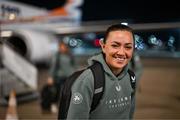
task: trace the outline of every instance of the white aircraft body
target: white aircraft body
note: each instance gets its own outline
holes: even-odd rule
[[[13,44],[20,50],[22,55],[26,56],[29,60],[35,63],[42,62],[49,62],[49,61],[57,50],[58,46],[58,41],[61,40],[58,36],[63,36],[71,34],[77,34],[92,33],[96,33],[96,34],[105,32],[106,28],[111,24],[125,22],[120,20],[108,21],[100,21],[84,22],[78,21],[80,20],[76,18],[81,14],[78,9],[74,9],[78,6],[82,4],[82,0],[74,0],[74,3],[69,3],[67,2],[64,7],[60,9],[61,13],[61,14],[57,16],[54,12],[50,14],[44,14],[47,12],[41,9],[39,11],[40,16],[32,17],[27,17],[28,19],[25,18],[21,19],[16,19],[15,21],[11,21],[5,22],[6,21],[1,22],[1,37],[7,41],[8,41]],[[180,23],[178,22],[170,22],[168,23],[152,23],[132,24],[128,24],[136,31],[142,31],[166,29],[173,29],[180,28]],[[87,49],[84,49],[78,48],[76,49],[82,52],[88,53]],[[76,11],[73,18],[72,11]],[[66,10],[66,14],[62,11],[62,10]],[[18,8],[22,8],[22,6],[18,7],[19,6],[15,6]],[[67,11],[71,11],[70,13],[67,13]],[[12,6],[14,5],[10,4],[8,5]],[[180,40],[175,40],[178,41]]]

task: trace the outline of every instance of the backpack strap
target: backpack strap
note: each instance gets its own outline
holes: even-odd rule
[[[99,62],[95,62],[92,66],[89,67],[91,70],[93,74],[94,78],[94,92],[93,101],[92,101],[90,113],[96,108],[100,101],[100,99],[101,99],[104,92],[105,82],[105,78],[104,71],[101,64]]]
[[[128,72],[130,76],[131,87],[132,87],[134,91],[136,87],[136,79],[135,74],[132,70],[128,69]]]
[[[71,96],[72,92],[71,94],[71,88],[74,82],[77,78],[84,70],[85,69],[78,71],[74,72],[71,76],[69,76],[65,82],[61,87],[60,94],[59,110],[58,116],[58,120],[63,119],[63,120],[67,118],[68,111],[70,103]]]

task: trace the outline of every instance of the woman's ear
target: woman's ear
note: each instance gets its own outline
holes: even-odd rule
[[[103,52],[104,52],[105,45],[104,40],[102,37],[99,42],[100,45]]]

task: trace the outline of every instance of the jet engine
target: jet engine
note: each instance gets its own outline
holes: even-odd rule
[[[40,31],[32,29],[17,29],[19,30],[3,31],[1,33],[3,38],[5,38],[5,42],[6,41],[11,44],[14,49],[15,50],[23,56],[33,63],[49,63],[54,54],[57,50],[58,46],[58,41],[57,37],[53,34],[47,31]],[[6,34],[4,33],[9,33],[8,32],[12,34]]]

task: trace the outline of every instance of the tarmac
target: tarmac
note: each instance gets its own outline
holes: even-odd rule
[[[137,88],[136,97],[136,107],[135,111],[134,118],[138,120],[146,119],[159,120],[164,119],[169,120],[180,119],[180,73],[180,61],[179,59],[173,60],[175,59],[166,59],[168,60],[162,59],[155,59],[157,60],[151,59],[143,59],[143,64],[144,68],[142,77],[139,81]],[[25,102],[26,103],[17,104],[17,111],[19,120],[32,120],[30,119],[37,120],[41,119],[46,120],[53,120],[57,119],[57,113],[52,113],[48,111],[43,111],[40,106],[40,99],[38,98],[33,100]],[[40,91],[45,83],[47,79],[48,74],[48,70],[43,68],[39,68],[38,87],[38,91]],[[0,120],[5,120],[7,110],[7,106],[0,106]]]

